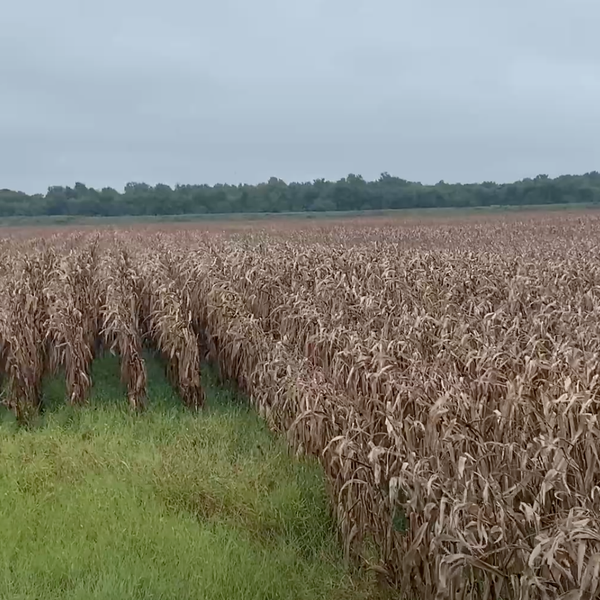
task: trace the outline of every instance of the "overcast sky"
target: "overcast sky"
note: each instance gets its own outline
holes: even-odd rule
[[[260,182],[272,175],[288,180],[335,179],[356,172],[371,180],[384,171],[420,182],[512,180],[541,173],[552,175],[600,170],[600,2],[594,0],[21,0],[0,0],[0,187],[43,192],[49,185],[74,183],[121,188],[128,181],[175,183]]]

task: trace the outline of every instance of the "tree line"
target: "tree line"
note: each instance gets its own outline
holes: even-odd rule
[[[449,184],[441,181],[433,186],[412,182],[384,173],[376,181],[367,181],[358,175],[351,174],[337,181],[316,180],[312,182],[288,183],[272,176],[267,182],[256,185],[178,185],[174,187],[163,184],[128,183],[122,192],[109,187],[95,189],[80,183],[71,186],[51,186],[45,194],[27,194],[6,189],[0,190],[0,217],[53,215],[96,216],[179,215],[191,214],[304,212],[309,211],[354,211],[448,207],[522,206],[552,204],[600,204],[600,174],[595,171],[581,175],[567,175],[554,178],[543,175],[506,184],[487,182],[476,184]]]

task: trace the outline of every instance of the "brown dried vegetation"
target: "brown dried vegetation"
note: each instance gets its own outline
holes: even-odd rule
[[[145,363],[142,355],[141,318],[140,279],[132,262],[131,251],[123,242],[117,239],[111,239],[106,252],[102,257],[100,281],[100,315],[102,326],[102,341],[111,351],[119,354],[121,363],[121,378],[127,387],[128,399],[131,407],[138,410],[143,408],[145,402],[147,381]]]
[[[409,598],[594,598],[600,594],[600,256],[600,219],[594,215],[527,217],[441,224],[320,226],[276,233],[131,232],[57,236],[45,242],[18,240],[0,245],[0,360],[6,381],[6,400],[18,413],[36,409],[44,370],[60,364],[67,374],[71,402],[82,402],[88,389],[91,355],[101,330],[106,344],[120,354],[131,405],[141,407],[145,394],[145,371],[141,350],[144,337],[164,355],[171,379],[186,403],[195,408],[204,402],[199,367],[204,349],[224,376],[237,382],[272,427],[285,433],[296,451],[318,455],[326,472],[346,552],[385,577]]]
[[[70,404],[80,404],[84,402],[91,387],[91,366],[98,337],[100,332],[100,312],[98,270],[98,240],[64,249],[49,276],[49,281],[45,290],[48,310],[47,337],[49,344],[51,369],[56,372],[61,366],[65,372]]]

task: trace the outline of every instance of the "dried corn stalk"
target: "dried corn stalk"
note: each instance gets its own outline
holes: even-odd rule
[[[68,251],[56,265],[46,290],[49,317],[47,335],[50,341],[51,361],[55,371],[59,367],[64,368],[70,404],[81,404],[86,400],[91,386],[91,364],[100,330],[98,270],[98,245],[96,239],[90,244],[83,243],[82,249]]]
[[[193,324],[189,290],[189,276],[186,271],[185,257],[175,255],[175,250],[166,245],[161,245],[151,253],[144,253],[140,266],[144,279],[143,292],[145,311],[145,319],[151,340],[162,354],[167,363],[167,374],[169,379],[179,392],[183,401],[188,407],[197,409],[203,405],[205,398],[201,380],[199,343]]]
[[[102,323],[102,334],[104,342],[110,350],[119,354],[121,362],[121,377],[127,388],[128,399],[131,407],[137,410],[144,408],[147,391],[147,380],[145,364],[142,354],[142,339],[140,329],[140,308],[139,293],[137,288],[138,278],[131,264],[129,253],[123,246],[109,252],[103,257],[101,269],[102,273],[100,294],[101,304],[100,315]]]
[[[5,370],[7,379],[5,401],[8,407],[12,409],[20,422],[26,422],[39,408],[42,398],[42,382],[46,370],[47,356],[45,337],[48,315],[44,292],[47,275],[52,269],[55,257],[51,248],[42,247],[30,247],[27,253],[22,253],[14,257],[14,271],[4,277],[2,324],[2,332]]]

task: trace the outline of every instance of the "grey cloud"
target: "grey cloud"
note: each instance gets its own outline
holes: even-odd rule
[[[274,175],[290,180],[339,177],[355,171],[371,179],[384,171],[423,181],[510,180],[543,172],[553,175],[598,169],[600,161],[600,42],[595,32],[600,14],[600,5],[591,0],[510,0],[483,2],[479,0],[305,0],[301,2],[225,0],[217,3],[204,0],[107,0],[97,3],[68,0],[28,0],[17,3],[0,0],[0,186],[41,192],[49,185],[83,181],[93,186],[121,186],[131,179],[155,182],[256,182]]]

